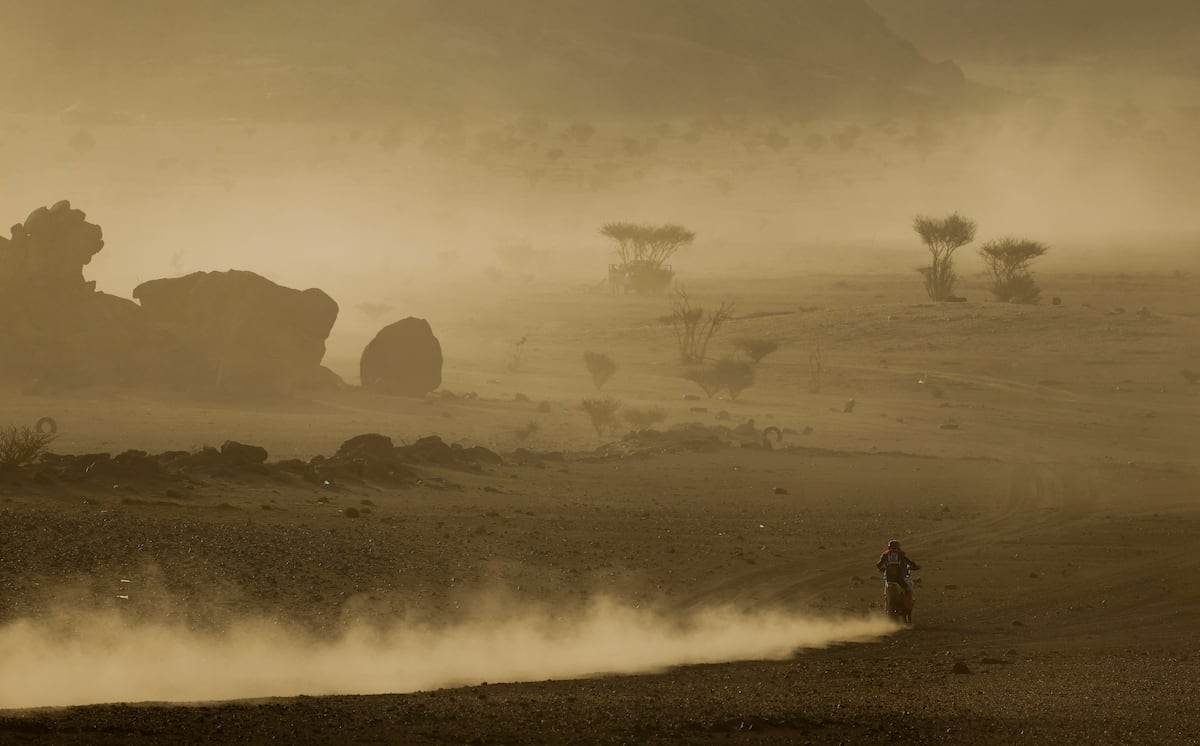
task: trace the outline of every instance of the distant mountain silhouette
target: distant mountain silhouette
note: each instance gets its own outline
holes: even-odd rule
[[[526,110],[573,114],[820,110],[828,106],[905,107],[960,93],[965,84],[955,66],[932,64],[893,31],[865,0],[317,0],[208,0],[191,4],[150,0],[41,0],[36,3],[0,0],[7,40],[0,47],[0,106],[51,109],[74,104],[139,112],[322,117],[433,108]]]
[[[1150,65],[1200,75],[1200,3],[1195,0],[869,0],[870,5],[884,16],[897,33],[913,41],[923,53],[936,59],[951,58],[959,61],[1018,64],[1048,64],[1071,62]]]

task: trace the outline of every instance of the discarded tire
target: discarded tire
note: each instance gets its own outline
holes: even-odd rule
[[[55,420],[50,417],[43,417],[37,421],[35,428],[39,434],[55,435],[58,431],[58,426]]]

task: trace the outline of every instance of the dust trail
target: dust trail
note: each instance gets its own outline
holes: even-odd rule
[[[324,639],[284,629],[279,623],[263,620],[238,622],[222,633],[203,633],[175,624],[129,621],[110,611],[64,620],[19,620],[0,629],[0,709],[126,701],[197,701],[298,695],[396,693],[459,685],[584,677],[595,674],[648,672],[679,664],[786,658],[798,649],[872,640],[894,629],[882,619],[818,619],[781,612],[749,613],[726,607],[705,609],[680,620],[601,599],[569,619],[544,613],[512,612],[439,627],[399,623],[389,628],[357,626],[336,638]]]

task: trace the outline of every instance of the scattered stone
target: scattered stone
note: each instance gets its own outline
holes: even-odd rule
[[[780,495],[785,495],[789,494],[788,489],[783,487],[774,487],[773,490],[773,494]]]

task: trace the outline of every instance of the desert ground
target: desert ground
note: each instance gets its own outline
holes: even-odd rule
[[[709,399],[680,375],[665,297],[610,296],[593,288],[513,287],[481,306],[459,301],[428,315],[447,355],[443,387],[425,400],[382,397],[357,389],[264,402],[179,391],[12,389],[0,399],[0,423],[58,422],[54,453],[197,451],[229,439],[264,446],[273,462],[332,454],[353,435],[378,432],[406,444],[428,435],[498,453],[501,463],[414,464],[416,480],[307,480],[286,470],[177,472],[143,478],[61,481],[23,469],[0,482],[0,741],[7,743],[1025,743],[1198,743],[1196,537],[1200,532],[1200,388],[1180,372],[1200,369],[1200,280],[1188,267],[1136,274],[1047,271],[1041,305],[998,304],[967,280],[967,303],[928,304],[915,274],[808,275],[692,281],[688,291],[701,303],[735,300],[737,317],[715,336],[709,354],[728,354],[735,338],[773,338],[781,347],[757,365],[757,381],[736,400]],[[893,537],[922,565],[912,628],[883,622],[874,560]],[[598,396],[668,411],[659,434],[595,433],[578,404]],[[326,361],[350,383],[369,322],[344,313]],[[611,354],[620,369],[598,395],[581,361],[587,350]],[[782,618],[798,632],[747,654],[739,646],[778,631],[762,620]],[[749,421],[784,434],[768,448],[732,429]],[[704,639],[704,613],[720,609],[730,640]],[[637,621],[647,615],[666,632],[660,656]]]

